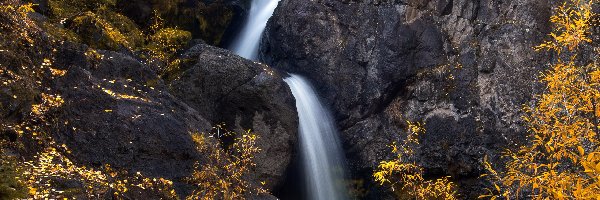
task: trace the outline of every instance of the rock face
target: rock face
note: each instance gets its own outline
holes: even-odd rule
[[[66,44],[59,47],[53,65],[59,69],[68,70],[65,75],[54,80],[53,86],[62,96],[65,101],[59,119],[64,120],[57,123],[59,127],[54,136],[57,142],[66,144],[77,161],[97,165],[109,164],[115,167],[122,167],[133,172],[140,171],[145,175],[169,178],[177,180],[191,173],[194,162],[201,159],[189,133],[210,130],[210,124],[199,113],[171,95],[156,73],[147,66],[127,55],[108,51],[94,51],[82,45],[72,45]]]
[[[409,0],[387,1],[369,0],[356,2],[352,0],[282,0],[270,21],[260,52],[270,65],[289,72],[301,74],[311,79],[323,98],[329,103],[336,117],[351,163],[355,179],[371,180],[370,175],[380,160],[392,158],[388,144],[403,139],[407,120],[425,122],[427,133],[421,137],[422,147],[417,151],[419,161],[426,169],[426,176],[431,178],[450,175],[458,182],[466,198],[473,198],[480,194],[480,186],[472,183],[482,172],[481,161],[484,155],[497,156],[503,145],[523,139],[524,128],[519,127],[522,104],[529,102],[537,87],[531,85],[542,68],[546,55],[533,51],[532,47],[542,42],[551,27],[548,23],[552,4],[541,0],[477,0]],[[375,199],[382,195],[374,189],[365,197]],[[368,188],[380,188],[367,184]]]
[[[250,61],[233,54],[232,52],[203,44],[199,44],[191,48],[180,58],[182,63],[176,71],[171,73],[177,76],[170,84],[170,89],[176,96],[201,113],[213,124],[224,123],[238,133],[250,129],[260,136],[258,144],[262,151],[257,157],[257,170],[254,175],[256,181],[266,181],[267,187],[272,189],[280,184],[294,153],[294,145],[297,139],[298,121],[294,98],[280,75],[268,66]]]

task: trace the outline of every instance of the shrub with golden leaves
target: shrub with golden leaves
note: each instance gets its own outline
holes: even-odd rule
[[[599,138],[600,96],[600,69],[597,62],[598,50],[597,46],[591,61],[582,60],[577,50],[591,41],[590,36],[591,28],[597,25],[593,20],[596,15],[592,9],[597,0],[570,0],[557,8],[551,20],[556,27],[551,35],[553,40],[536,47],[537,50],[550,50],[556,53],[558,59],[546,72],[541,75],[541,81],[547,86],[543,93],[535,98],[535,103],[531,106],[526,106],[524,120],[529,127],[529,143],[513,151],[507,150],[505,156],[508,160],[505,166],[506,170],[501,172],[493,169],[492,164],[485,159],[484,166],[490,173],[482,175],[492,181],[493,187],[489,189],[489,194],[482,195],[481,198],[528,199],[597,199],[600,192],[600,142]]]
[[[550,20],[555,26],[554,30],[549,35],[554,39],[535,47],[538,50],[546,49],[555,51],[560,54],[564,48],[570,51],[574,50],[582,43],[586,42],[591,44],[592,40],[590,36],[592,28],[599,23],[594,21],[597,14],[593,12],[592,5],[598,0],[568,0],[557,8],[553,16],[551,16]]]
[[[5,29],[13,29],[6,32],[13,32],[18,33],[20,39],[24,40],[31,44],[34,42],[30,35],[30,32],[36,29],[32,20],[27,17],[28,13],[35,11],[33,8],[34,4],[30,3],[24,4],[17,0],[8,0],[0,3],[0,12],[4,13],[0,18],[0,20],[3,20],[5,24],[9,24],[13,26],[0,26],[0,30]]]
[[[175,55],[175,53],[184,47],[192,38],[191,32],[173,28],[164,28],[159,30],[154,34],[149,37],[149,43],[146,48],[150,53],[152,57],[165,62]]]
[[[382,185],[389,184],[392,190],[395,191],[399,198],[404,199],[419,199],[423,200],[436,199],[456,199],[455,184],[446,177],[439,178],[435,180],[425,180],[423,177],[424,169],[415,162],[414,155],[414,150],[419,143],[418,135],[426,132],[421,123],[408,122],[408,136],[400,146],[394,142],[391,146],[392,148],[392,153],[396,154],[395,160],[383,161],[379,164],[378,169],[373,175],[374,179]],[[401,185],[398,190],[394,186]]]
[[[50,95],[43,93],[42,94],[42,102],[43,103],[39,104],[32,105],[32,111],[34,115],[42,116],[43,115],[49,111],[50,109],[55,108],[62,106],[63,103],[64,105],[64,100],[62,99],[60,95]]]
[[[232,145],[227,148],[229,150],[224,150],[219,143],[214,141],[214,136],[235,136],[235,133],[226,130],[222,130],[220,126],[215,134],[207,136],[206,134],[196,133],[192,135],[198,149],[201,153],[209,155],[207,163],[197,163],[195,167],[196,169],[192,176],[188,179],[189,183],[196,185],[196,188],[191,196],[186,199],[200,199],[204,200],[221,199],[227,200],[240,199],[244,199],[247,197],[268,192],[257,185],[248,182],[247,177],[253,167],[255,166],[254,157],[260,150],[256,145],[257,136],[249,131],[237,137]]]

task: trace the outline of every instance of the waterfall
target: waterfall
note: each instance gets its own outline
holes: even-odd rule
[[[290,87],[294,97],[296,98],[296,104],[299,116],[300,142],[300,148],[306,180],[309,200],[334,200],[347,199],[344,183],[344,157],[342,153],[336,130],[332,118],[325,108],[320,102],[314,90],[308,82],[300,76],[292,74],[284,80]]]
[[[230,49],[239,55],[247,59],[256,60],[258,56],[259,46],[261,37],[269,19],[272,15],[274,11],[278,4],[279,0],[253,0],[251,6],[248,18],[241,32],[236,38],[232,44]]]
[[[332,118],[325,108],[319,101],[317,96],[310,84],[303,78],[297,75],[292,75],[284,80],[289,85],[296,100],[296,104],[299,115],[300,143],[300,148],[306,182],[307,195],[310,200],[342,200],[347,199],[344,176],[345,171],[344,158],[337,136],[337,132],[333,122]],[[247,21],[243,29],[234,41],[230,49],[242,57],[253,60],[257,60],[260,40],[268,21],[278,4],[279,0],[253,0]]]

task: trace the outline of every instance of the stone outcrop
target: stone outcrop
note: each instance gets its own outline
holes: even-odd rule
[[[58,48],[53,64],[58,69],[68,71],[65,75],[55,79],[52,87],[61,95],[65,102],[61,108],[54,137],[57,142],[66,144],[76,161],[98,166],[105,164],[135,172],[139,171],[150,176],[162,177],[178,180],[192,173],[194,163],[201,159],[191,138],[190,133],[210,130],[211,125],[196,111],[171,95],[156,73],[147,66],[127,55],[108,51],[96,51],[81,45],[72,45],[66,44]]]
[[[495,158],[505,145],[524,140],[524,129],[520,126],[522,105],[529,102],[537,90],[534,83],[548,56],[531,48],[543,41],[551,26],[548,21],[552,3],[540,0],[516,0],[508,1],[486,0],[427,0],[423,1],[401,0],[396,1],[310,0],[282,0],[268,26],[261,49],[262,58],[276,68],[303,75],[310,79],[331,108],[337,120],[355,179],[371,180],[370,175],[380,160],[391,158],[389,143],[404,139],[405,120],[425,122],[427,133],[421,137],[422,145],[418,152],[418,160],[426,169],[426,176],[432,178],[450,175],[458,182],[466,198],[476,197],[481,191],[476,179],[482,173],[481,160],[485,154]],[[384,194],[374,189],[365,197],[375,199]],[[379,188],[371,183],[363,187]]]
[[[294,146],[297,140],[298,118],[295,106],[295,102],[290,90],[284,82],[281,75],[266,65],[250,61],[240,57],[227,50],[222,49],[203,44],[199,44],[190,49],[180,57],[181,63],[177,68],[167,73],[174,77],[170,84],[170,89],[173,94],[197,110],[213,124],[225,123],[229,127],[239,133],[250,129],[259,136],[258,145],[262,150],[257,156],[257,170],[253,175],[257,181],[266,181],[267,187],[272,189],[281,183],[285,172],[294,154]]]

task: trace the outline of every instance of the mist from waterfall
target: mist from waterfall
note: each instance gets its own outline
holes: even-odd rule
[[[294,97],[296,98],[296,105],[299,116],[300,142],[300,150],[302,158],[304,172],[309,199],[314,200],[338,200],[347,199],[347,195],[344,183],[345,165],[344,157],[339,140],[337,137],[337,131],[332,118],[326,109],[320,102],[317,95],[309,82],[302,77],[298,75],[291,74],[285,81],[290,87]]]
[[[253,0],[251,6],[250,10],[249,15],[243,28],[232,44],[230,50],[243,57],[252,60],[257,60],[258,56],[259,46],[261,37],[266,27],[268,21],[278,4],[279,0]]]

